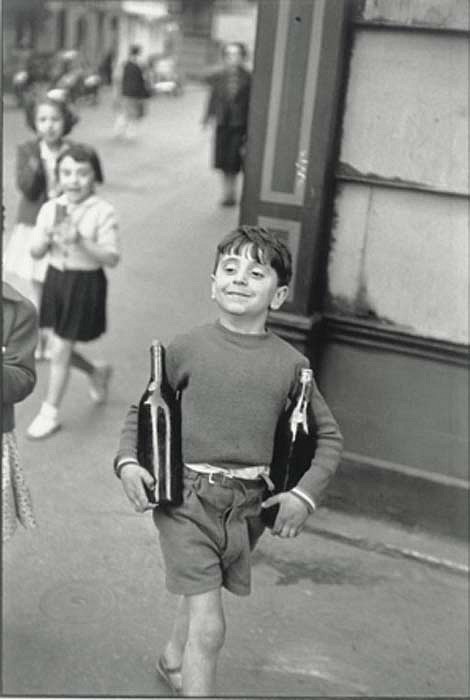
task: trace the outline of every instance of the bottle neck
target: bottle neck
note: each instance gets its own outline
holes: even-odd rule
[[[164,349],[161,343],[153,342],[150,349],[151,359],[151,369],[150,378],[155,387],[161,387],[163,382],[164,364]]]
[[[291,429],[294,439],[297,433],[298,427],[302,426],[304,432],[308,435],[309,429],[307,412],[307,408],[310,401],[313,389],[313,375],[311,370],[302,370],[300,376],[300,386],[298,394],[291,417],[290,422]]]

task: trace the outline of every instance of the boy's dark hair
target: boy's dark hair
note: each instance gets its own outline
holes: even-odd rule
[[[78,162],[85,162],[90,163],[93,169],[95,177],[95,181],[101,184],[104,180],[103,174],[99,158],[95,150],[91,147],[87,145],[79,143],[70,143],[64,151],[58,157],[56,164],[57,174],[59,169],[60,164],[65,157],[69,156]]]
[[[214,270],[215,273],[221,256],[230,253],[238,254],[246,246],[251,247],[255,259],[260,263],[269,265],[277,272],[279,286],[289,285],[292,277],[292,257],[288,248],[276,235],[265,228],[258,226],[251,226],[243,225],[228,234],[218,245],[215,259]]]
[[[69,108],[65,100],[55,99],[51,97],[46,93],[29,100],[25,107],[25,117],[27,126],[33,131],[36,132],[36,127],[35,123],[37,110],[40,105],[48,104],[58,109],[63,117],[64,127],[63,135],[67,135],[72,129],[75,124],[79,121],[79,117]]]

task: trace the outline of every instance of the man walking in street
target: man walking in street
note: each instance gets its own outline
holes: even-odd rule
[[[129,139],[135,139],[137,132],[137,123],[145,115],[145,101],[149,98],[150,94],[145,78],[143,69],[141,65],[140,58],[142,50],[140,45],[131,45],[128,59],[124,64],[122,75],[118,79],[119,90],[118,97],[118,113],[114,127],[114,136],[118,138],[123,137]]]

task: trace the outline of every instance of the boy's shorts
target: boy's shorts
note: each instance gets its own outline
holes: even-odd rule
[[[169,591],[176,594],[187,595],[201,594],[222,586],[238,595],[249,595],[251,588],[251,552],[264,529],[260,515],[265,483],[261,480],[251,481],[217,476],[211,484],[208,476],[184,468],[183,505],[176,507],[156,508],[153,513],[155,523],[159,531],[160,543],[166,570],[166,584]]]

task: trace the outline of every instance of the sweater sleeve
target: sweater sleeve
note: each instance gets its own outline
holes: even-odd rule
[[[113,462],[114,468],[116,470],[117,465],[125,460],[133,461],[137,462],[137,435],[138,413],[138,407],[136,404],[132,404],[129,408],[124,421],[120,436],[117,454]]]
[[[118,230],[118,222],[114,208],[106,203],[106,207],[103,202],[103,206],[99,216],[97,240],[98,245],[111,255],[107,264],[108,267],[113,267],[117,265],[120,259],[120,242]]]
[[[295,487],[297,491],[306,493],[316,505],[334,474],[338,466],[342,452],[343,440],[339,427],[315,382],[311,402],[317,433],[317,445],[313,461],[309,469],[303,476]]]
[[[6,342],[3,355],[2,372],[2,399],[4,404],[13,404],[22,401],[32,392],[36,382],[34,352],[37,341],[37,315],[34,305],[25,298],[17,309],[15,324]]]

